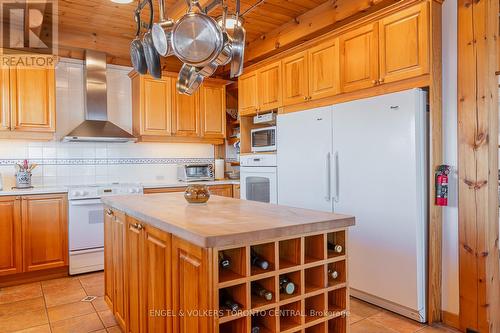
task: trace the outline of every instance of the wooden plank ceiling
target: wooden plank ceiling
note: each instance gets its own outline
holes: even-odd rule
[[[83,49],[93,49],[108,52],[110,62],[118,64],[129,64],[129,45],[135,34],[135,23],[133,19],[133,13],[137,3],[125,4],[117,4],[107,0],[90,0],[86,1],[74,0],[58,0],[58,7],[59,45],[62,56],[81,57]],[[278,28],[323,3],[326,0],[242,0],[242,13],[257,4],[251,11],[247,12],[244,17],[248,43],[257,40],[263,35]],[[186,10],[185,0],[166,0],[169,16],[180,17]],[[228,3],[230,12],[234,12],[235,2],[232,0]],[[216,9],[209,15],[216,17],[220,15],[220,9]],[[158,2],[154,1],[155,10],[158,11]],[[175,61],[171,61],[167,64],[175,65]]]

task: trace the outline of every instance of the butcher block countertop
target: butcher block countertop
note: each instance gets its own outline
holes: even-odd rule
[[[216,196],[212,196],[206,204],[190,204],[186,202],[182,193],[129,196],[113,196],[101,198],[104,204],[120,211],[138,220],[164,231],[175,235],[201,247],[211,248],[227,246],[316,232],[347,227],[354,225],[356,220],[352,216],[316,211],[235,199]]]

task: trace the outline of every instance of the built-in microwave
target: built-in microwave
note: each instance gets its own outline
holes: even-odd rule
[[[269,126],[271,127],[257,128],[251,130],[251,152],[265,152],[276,151],[276,126]]]

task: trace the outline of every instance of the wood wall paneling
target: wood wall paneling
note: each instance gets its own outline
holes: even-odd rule
[[[497,64],[498,4],[498,0],[483,0],[479,1],[459,0],[458,6],[458,152],[459,190],[459,263],[460,293],[460,326],[462,330],[470,329],[483,333],[500,331],[500,308],[498,231],[498,85],[495,73]]]

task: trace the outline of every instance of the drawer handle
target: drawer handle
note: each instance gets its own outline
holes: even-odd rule
[[[145,228],[141,225],[143,224],[137,223],[136,223],[132,225],[133,227],[134,228],[138,230],[139,231]]]

